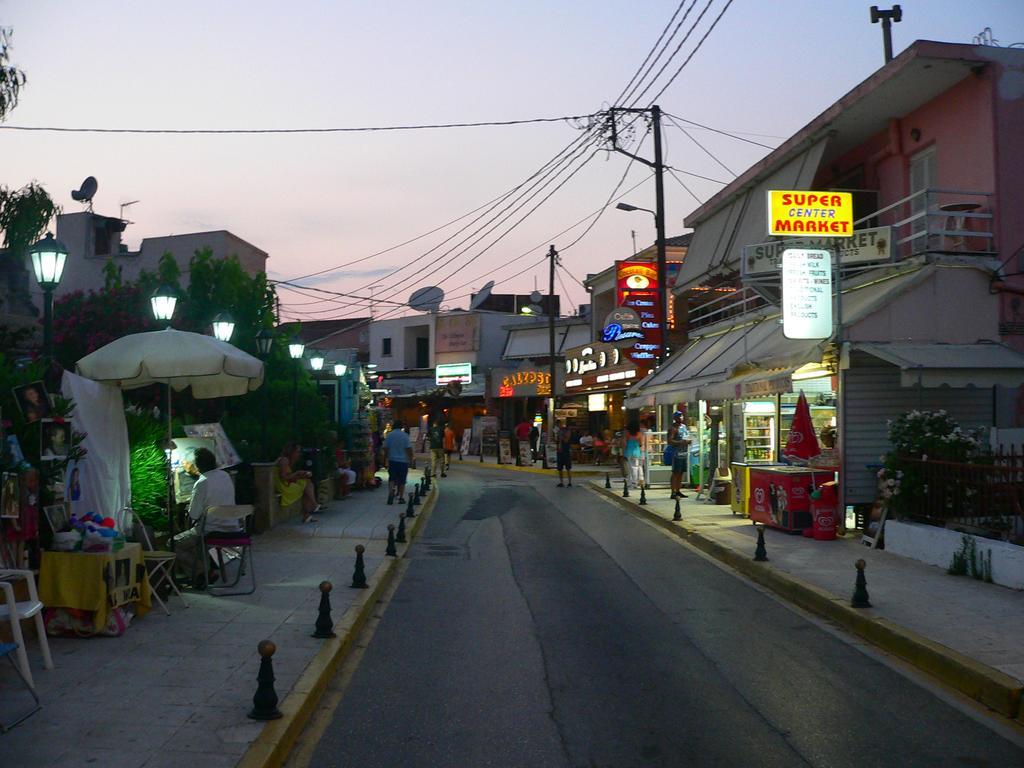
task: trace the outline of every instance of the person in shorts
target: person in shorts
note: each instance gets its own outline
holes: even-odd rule
[[[435,477],[445,475],[444,429],[440,421],[436,419],[431,425],[428,431],[428,441],[431,454],[431,472]]]
[[[445,477],[450,466],[451,458],[452,454],[456,452],[456,435],[450,424],[446,424],[444,429],[443,444],[445,457],[444,464],[444,469],[441,477]]]
[[[573,431],[563,423],[559,429],[557,439],[557,449],[556,460],[559,479],[557,487],[563,487],[563,471],[565,472],[568,480],[567,485],[571,487],[572,454],[571,454]]]
[[[672,464],[671,485],[672,493],[670,499],[687,498],[686,494],[682,492],[683,477],[687,471],[690,440],[689,433],[683,421],[684,414],[678,411],[673,414],[673,422],[668,431],[667,442],[675,448],[675,453]]]
[[[403,422],[397,420],[384,440],[384,448],[388,462],[390,491],[401,504],[405,502],[404,494],[408,471],[413,461],[413,451],[409,434],[405,432]]]

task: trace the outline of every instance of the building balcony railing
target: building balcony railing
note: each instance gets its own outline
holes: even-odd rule
[[[854,269],[860,271],[887,263],[895,263],[916,257],[949,256],[991,257],[996,255],[994,232],[995,219],[992,206],[992,193],[939,188],[930,188],[912,194],[856,220],[854,224],[855,232],[889,226],[888,262],[858,263]],[[687,327],[690,331],[710,326],[729,319],[737,318],[773,305],[777,306],[781,295],[779,280],[771,277],[760,276],[746,285],[738,278],[731,284],[715,287],[703,287],[690,291]]]

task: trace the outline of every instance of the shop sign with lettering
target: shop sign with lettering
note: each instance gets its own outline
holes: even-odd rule
[[[853,231],[853,209],[852,194],[848,192],[781,190],[769,190],[768,194],[768,235],[812,234],[821,237],[849,237]]]
[[[785,394],[791,392],[793,387],[792,378],[789,374],[761,380],[743,382],[735,386],[736,399],[765,396],[777,394]]]
[[[658,315],[658,275],[656,265],[648,261],[617,261],[616,266],[616,307],[633,310],[640,323],[639,329],[643,339],[638,339],[635,335],[620,337],[624,341],[637,340],[626,350],[626,356],[639,366],[646,368],[652,367],[659,355],[663,341],[663,334]],[[605,336],[602,340],[607,342],[614,341]]]
[[[831,249],[839,254],[843,267],[875,262],[885,262],[891,259],[891,226],[879,227],[855,231],[851,236],[837,239],[826,239],[819,237],[790,238],[786,240],[748,245],[743,247],[743,278],[768,275],[778,276],[783,251],[788,248]]]
[[[493,369],[491,373],[492,385],[499,398],[518,397],[549,396],[551,392],[551,381],[550,372],[533,369],[521,369],[517,370],[501,369]]]
[[[616,344],[597,342],[567,350],[565,364],[565,392],[578,391],[582,388],[597,385],[605,385],[609,388],[621,381],[620,387],[632,384],[640,375],[640,366],[631,359],[631,353],[639,351],[646,352],[653,346],[639,341],[634,343]]]
[[[604,323],[601,340],[608,343],[636,339],[643,339],[642,320],[637,311],[628,307],[617,307],[606,316]],[[647,312],[648,317],[653,318],[655,314]]]
[[[832,336],[832,267],[830,251],[806,249],[785,249],[782,258],[782,288],[783,334],[787,339],[824,339]]]
[[[454,363],[450,364],[440,364],[435,367],[435,383],[438,385],[446,385],[452,382],[458,382],[461,384],[468,384],[472,382],[472,363]]]

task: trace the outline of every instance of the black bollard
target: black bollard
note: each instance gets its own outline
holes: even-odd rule
[[[857,570],[855,588],[851,601],[851,606],[857,608],[867,608],[871,607],[869,596],[866,585],[866,579],[864,571],[866,564],[863,559],[858,559],[855,564]]]
[[[681,512],[680,501],[676,497],[673,517],[673,521],[679,521],[683,520]]]
[[[644,486],[641,486],[641,490],[639,502],[640,505],[645,506],[647,505],[647,501],[645,493],[645,489]]]
[[[629,496],[629,491],[627,482],[624,478],[623,481],[623,488],[622,497],[624,498],[628,498]]]
[[[276,646],[271,640],[263,640],[258,645],[258,651],[261,657],[260,666],[257,678],[258,684],[256,692],[253,697],[253,708],[248,714],[249,718],[257,720],[271,720],[281,718],[282,714],[277,707],[278,696],[274,688],[274,675],[272,661],[272,657],[276,650]]]
[[[386,556],[397,557],[397,551],[395,546],[396,542],[395,535],[395,528],[394,524],[388,524],[388,534],[386,552],[385,551]]]
[[[315,630],[312,637],[322,639],[337,637],[333,630],[333,622],[331,616],[331,608],[329,595],[333,587],[330,581],[322,581],[319,586],[321,594],[318,616],[315,625]]]
[[[395,496],[394,493],[394,486],[389,482],[388,490],[387,503],[389,505],[393,505]]]
[[[612,487],[610,481],[610,473],[606,473],[605,482],[605,486],[604,486],[606,489],[610,489]]]
[[[767,555],[764,538],[764,525],[760,524],[756,525],[758,535],[754,558],[753,559],[758,562],[765,562],[769,559]]]
[[[399,515],[399,522],[395,541],[398,543],[407,543],[405,524],[406,515],[404,513]]]
[[[351,588],[366,588],[368,585],[365,573],[365,568],[363,554],[365,550],[364,546],[360,544],[355,546],[356,558]]]
[[[480,463],[484,463],[484,456],[482,447],[481,445],[480,456]]]
[[[408,518],[415,518],[414,503],[414,498],[412,493],[410,492],[408,499],[405,515]]]
[[[413,499],[413,507],[421,505],[421,487],[419,483],[415,487]]]

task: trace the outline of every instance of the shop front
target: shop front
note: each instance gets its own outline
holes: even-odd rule
[[[574,413],[570,425],[579,430],[584,430],[596,436],[611,437],[626,426],[626,410],[625,395],[629,385],[647,374],[648,367],[639,364],[630,356],[638,342],[629,339],[613,342],[595,342],[567,350],[564,364],[565,378],[563,392],[558,399],[558,409],[570,410]]]

